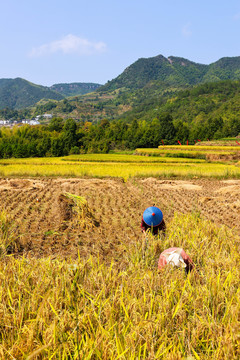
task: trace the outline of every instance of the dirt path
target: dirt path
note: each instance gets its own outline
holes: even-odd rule
[[[79,254],[84,257],[90,254],[97,255],[105,258],[110,257],[117,251],[121,254],[128,242],[138,240],[142,235],[140,229],[141,216],[145,208],[154,204],[162,209],[167,225],[175,211],[185,213],[195,210],[199,211],[201,215],[213,221],[220,226],[224,224],[240,233],[240,180],[234,180],[222,181],[197,179],[188,181],[174,180],[158,180],[154,178],[148,178],[143,180],[130,180],[125,183],[117,179],[4,179],[0,179],[0,211],[5,210],[14,219],[15,233],[19,236],[20,250],[38,256],[50,255],[54,256],[75,257]],[[60,197],[64,192],[84,196],[87,200],[90,208],[100,225],[88,230],[81,230],[72,219],[67,220],[63,218],[60,201]]]

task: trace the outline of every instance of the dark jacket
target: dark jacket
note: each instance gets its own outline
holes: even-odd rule
[[[163,219],[162,222],[157,226],[151,226],[147,225],[144,221],[142,217],[141,226],[142,232],[146,232],[149,228],[151,232],[155,235],[156,235],[161,231],[163,231],[164,234],[166,230],[166,225]]]

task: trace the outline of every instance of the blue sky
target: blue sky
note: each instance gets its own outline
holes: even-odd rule
[[[166,57],[172,55],[186,58],[199,63],[208,64],[216,61],[222,57],[240,56],[240,0],[181,0],[143,0],[40,0],[0,0],[0,41],[1,45],[0,68],[0,78],[10,78],[21,77],[34,83],[49,86],[55,83],[68,82],[93,82],[103,84],[119,75],[125,68],[140,58],[147,58],[161,54]]]

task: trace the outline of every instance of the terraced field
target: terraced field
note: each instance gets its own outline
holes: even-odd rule
[[[91,254],[107,261],[113,258],[117,259],[125,251],[129,242],[135,242],[142,237],[140,227],[141,217],[145,208],[154,204],[163,210],[167,226],[175,212],[185,213],[195,211],[199,212],[202,216],[213,221],[220,226],[224,224],[240,234],[240,180],[217,180],[195,179],[187,181],[179,180],[161,180],[153,178],[139,179],[131,179],[125,182],[121,179],[88,179],[40,178],[36,179],[26,178],[9,179],[3,178],[0,181],[0,211],[5,210],[13,219],[14,232],[18,237],[17,251],[21,254],[31,254],[38,257],[49,255],[53,257],[78,257],[87,258]],[[84,229],[80,227],[74,214],[66,216],[66,205],[60,199],[65,192],[86,197],[97,224],[90,229]]]
[[[60,158],[28,159],[1,159],[0,164],[0,284],[2,290],[0,296],[1,333],[0,358],[5,359],[108,359],[195,359],[218,360],[239,359],[239,299],[240,171],[239,154],[211,152],[212,160],[200,153],[182,154],[173,149],[173,153],[150,156],[115,154],[84,154]],[[195,268],[187,277],[184,271],[170,267],[158,271],[157,262],[160,254],[163,250],[175,246],[184,248],[194,261]],[[142,235],[140,225],[143,211],[153,204],[162,209],[167,227],[166,234],[155,237]]]

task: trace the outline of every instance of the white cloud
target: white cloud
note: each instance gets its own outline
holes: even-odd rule
[[[90,55],[106,51],[107,45],[103,42],[92,42],[84,38],[83,38],[70,34],[62,38],[63,39],[58,40],[42,45],[38,47],[34,47],[29,54],[29,56],[34,57],[40,57],[46,55],[53,54],[57,52],[61,52],[65,54],[72,54],[74,53],[82,56],[86,55]]]
[[[190,30],[191,25],[192,24],[188,23],[187,24],[183,26],[182,31],[183,36],[186,37],[190,37],[192,34],[191,28]]]

